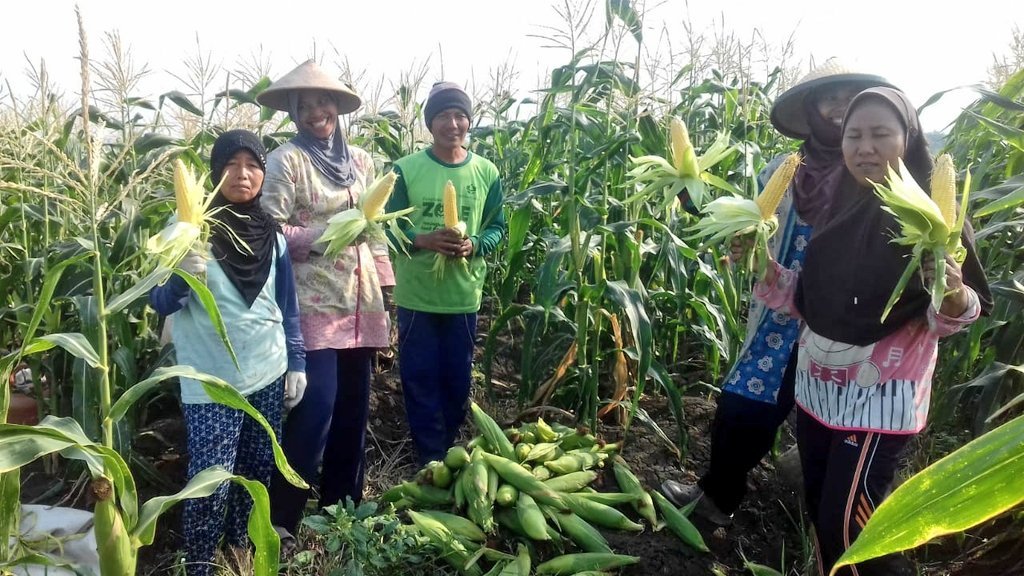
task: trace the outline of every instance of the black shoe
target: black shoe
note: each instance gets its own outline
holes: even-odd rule
[[[710,498],[706,496],[701,488],[695,484],[684,484],[671,480],[666,480],[661,487],[661,491],[675,506],[684,507],[696,501],[694,512],[709,521],[719,526],[729,526],[732,522],[732,515],[721,511]]]

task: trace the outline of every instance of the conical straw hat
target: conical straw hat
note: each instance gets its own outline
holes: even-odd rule
[[[810,136],[811,131],[807,121],[804,99],[814,90],[830,84],[849,83],[860,85],[860,89],[878,86],[895,87],[881,76],[859,72],[847,67],[835,58],[829,58],[825,63],[810,72],[776,99],[770,114],[772,124],[779,132],[789,137],[803,140]]]
[[[354,111],[361,106],[361,98],[350,88],[335,78],[329,75],[312,60],[308,60],[280,78],[256,97],[257,102],[268,107],[288,112],[288,93],[294,90],[307,90],[311,89],[322,90],[332,93],[337,101],[339,114],[346,114]]]

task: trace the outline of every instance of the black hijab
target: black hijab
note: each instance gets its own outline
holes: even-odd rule
[[[211,250],[227,277],[239,292],[250,308],[268,280],[277,242],[278,223],[260,206],[261,189],[252,200],[244,203],[232,203],[218,191],[210,205],[216,209],[211,217],[214,221],[210,238]],[[216,141],[211,152],[211,171],[214,184],[219,184],[227,164],[238,151],[244,150],[253,155],[265,172],[266,152],[257,135],[245,130],[233,130],[221,134]]]
[[[815,227],[797,287],[796,304],[809,327],[816,333],[836,341],[861,346],[869,345],[896,331],[912,319],[923,316],[931,302],[929,294],[918,273],[913,276],[883,324],[880,320],[883,310],[912,254],[911,248],[890,242],[899,226],[894,216],[882,209],[882,203],[873,190],[860,186],[845,167],[834,185],[833,200],[826,220]],[[872,88],[857,95],[848,106],[846,118],[860,105],[871,100],[884,102],[894,110],[903,122],[907,140],[903,160],[911,174],[924,190],[928,190],[933,163],[915,109],[903,93],[890,88]],[[964,282],[978,293],[984,312],[990,310],[992,301],[988,286],[974,247],[973,230],[966,223],[962,239],[967,252],[967,258],[962,266]]]

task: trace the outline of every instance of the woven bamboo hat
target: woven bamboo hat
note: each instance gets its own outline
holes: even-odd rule
[[[815,68],[777,98],[770,113],[771,122],[779,132],[789,137],[802,140],[810,136],[811,131],[807,121],[806,110],[804,102],[807,96],[817,89],[831,84],[848,83],[859,85],[861,89],[878,86],[895,87],[882,76],[864,73],[851,69],[834,57],[828,59],[820,66]]]
[[[337,103],[339,114],[346,114],[354,111],[361,106],[361,98],[350,88],[335,78],[329,75],[312,60],[308,60],[280,78],[256,97],[257,102],[274,109],[289,112],[288,105],[288,93],[294,90],[323,90],[333,94]]]

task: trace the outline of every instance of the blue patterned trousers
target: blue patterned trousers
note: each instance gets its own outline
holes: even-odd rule
[[[274,463],[271,442],[265,430],[253,419],[242,412],[220,404],[184,404],[183,409],[186,423],[189,458],[188,475],[189,479],[210,466],[219,465],[234,473],[269,485]],[[226,544],[241,547],[247,544],[247,524],[252,502],[247,490],[233,483],[225,483],[207,498],[186,500],[184,504],[183,529],[185,542],[186,572],[189,576],[212,576],[214,555],[222,536]],[[283,377],[246,398],[267,420],[280,438],[283,404]]]

